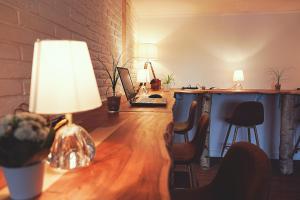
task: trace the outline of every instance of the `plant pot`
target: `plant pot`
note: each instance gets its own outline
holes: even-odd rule
[[[11,199],[30,199],[40,194],[42,191],[44,172],[44,162],[38,162],[36,164],[24,167],[16,168],[9,168],[3,167],[3,169],[6,180],[10,194]]]
[[[282,89],[281,88],[281,84],[276,83],[275,85],[275,89],[278,90]]]
[[[163,84],[163,90],[167,92],[168,90],[169,92],[171,88],[171,84]]]
[[[152,79],[150,83],[151,85],[151,89],[154,90],[160,90],[161,88],[161,80],[157,79]]]
[[[111,112],[118,112],[120,107],[120,104],[121,96],[110,96],[112,97],[107,97],[107,101],[108,111]]]

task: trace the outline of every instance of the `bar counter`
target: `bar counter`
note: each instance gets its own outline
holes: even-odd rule
[[[187,89],[181,90],[179,89],[174,91],[174,96],[176,100],[174,107],[174,121],[181,121],[188,110],[188,106],[192,100],[197,100],[201,107],[198,112],[199,117],[203,111],[210,114],[211,123],[208,135],[207,148],[202,158],[202,163],[209,168],[209,158],[211,155],[209,147],[211,145],[218,154],[214,153],[214,156],[219,155],[219,147],[216,147],[222,143],[226,125],[224,121],[224,115],[230,113],[234,107],[232,104],[237,104],[243,101],[260,101],[264,104],[265,110],[265,122],[266,124],[261,127],[261,136],[265,139],[274,139],[274,137],[278,137],[278,147],[275,141],[266,141],[267,145],[264,150],[269,151],[275,148],[279,149],[279,153],[276,155],[269,155],[269,156],[280,160],[280,169],[283,174],[289,174],[293,173],[293,159],[292,154],[294,142],[296,126],[295,114],[296,112],[296,106],[300,101],[300,90],[283,90],[261,89],[242,89],[238,90],[232,89],[214,89],[208,90],[194,89]],[[212,139],[211,136],[215,136]]]

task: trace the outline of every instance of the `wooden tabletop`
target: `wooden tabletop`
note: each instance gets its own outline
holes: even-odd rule
[[[214,89],[210,90],[194,89],[184,89],[186,90],[179,89],[175,89],[174,92],[174,94],[216,94],[283,94],[300,95],[300,90],[281,90],[263,89],[243,89],[239,90],[233,89]]]
[[[46,169],[44,185],[44,192],[37,199],[84,199],[94,199],[113,200],[118,199],[122,200],[141,199],[157,200],[162,199],[170,199],[168,187],[168,176],[170,168],[170,159],[164,144],[163,135],[167,125],[172,119],[171,110],[165,108],[164,112],[154,112],[153,107],[151,112],[146,107],[142,113],[143,108],[139,108],[137,112],[122,112],[114,114],[107,113],[106,105],[98,109],[80,114],[75,116],[75,121],[90,131],[97,145],[96,156],[92,164],[88,167],[70,171],[62,171],[53,169],[47,166]],[[3,187],[0,191],[0,199],[9,199],[7,187]]]

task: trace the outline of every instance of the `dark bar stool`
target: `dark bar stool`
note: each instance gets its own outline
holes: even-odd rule
[[[263,123],[264,121],[264,108],[262,104],[262,103],[254,101],[249,101],[241,103],[235,108],[235,109],[232,115],[233,116],[228,119],[225,120],[229,123],[229,126],[222,149],[221,154],[222,157],[226,147],[227,148],[231,146],[227,144],[227,143],[231,130],[231,129],[234,124],[235,128],[232,143],[235,143],[239,128],[244,127],[248,129],[248,140],[251,144],[251,127],[254,131],[254,133],[257,146],[261,146],[259,144],[259,140],[256,126]]]
[[[177,134],[182,134],[184,135],[185,143],[187,143],[189,141],[188,136],[188,131],[189,131],[193,128],[195,119],[195,115],[197,106],[197,101],[194,100],[191,105],[189,111],[189,115],[187,121],[181,122],[175,122],[174,125],[174,133]]]
[[[187,170],[189,173],[190,186],[193,188],[195,187],[194,181],[194,177],[192,172],[192,168],[191,164],[200,158],[204,149],[205,145],[206,136],[209,123],[209,118],[207,114],[202,114],[201,118],[199,119],[198,126],[197,130],[192,140],[185,143],[173,144],[172,149],[172,153],[175,165],[185,165],[187,166]]]

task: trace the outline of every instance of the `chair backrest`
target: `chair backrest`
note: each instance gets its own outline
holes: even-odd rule
[[[246,126],[252,126],[262,124],[264,121],[264,108],[262,103],[254,101],[247,101],[239,104],[235,109],[232,116],[231,120],[235,125]]]
[[[198,150],[196,153],[195,158],[198,159],[199,159],[203,152],[205,145],[206,138],[207,134],[207,130],[209,125],[209,118],[208,114],[204,113],[206,114],[202,114],[199,120],[197,129],[195,134],[191,142],[196,146]]]
[[[268,198],[269,192],[270,183],[271,175],[271,165],[269,160],[267,156],[261,149],[254,145],[246,142],[240,142],[232,145],[228,152],[224,158],[221,164],[217,174],[211,185],[213,192],[214,199],[246,200],[264,200]]]
[[[193,100],[190,107],[189,111],[188,120],[185,122],[188,123],[188,127],[187,129],[189,130],[193,128],[194,123],[195,119],[195,115],[197,107],[197,103],[198,104],[196,100]]]

